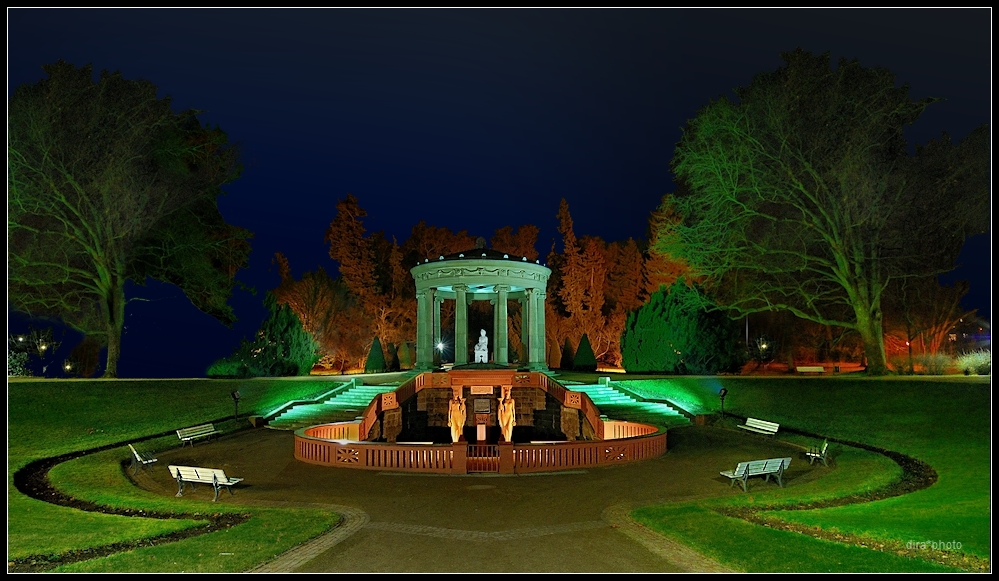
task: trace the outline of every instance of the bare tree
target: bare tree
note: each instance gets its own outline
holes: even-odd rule
[[[688,124],[671,164],[681,186],[674,199],[683,223],[663,225],[656,246],[664,254],[686,258],[693,274],[711,290],[717,303],[740,314],[783,309],[809,321],[856,330],[863,339],[869,374],[881,374],[887,371],[882,326],[882,301],[886,286],[898,278],[923,277],[951,270],[966,236],[987,231],[989,222],[989,133],[983,125],[956,146],[945,136],[910,154],[903,132],[934,99],[910,100],[907,86],[896,86],[894,74],[882,68],[862,68],[857,61],[843,61],[833,70],[828,55],[815,56],[801,50],[783,55],[786,66],[756,76],[749,86],[736,90],[737,101],[722,97],[707,106]]]
[[[8,105],[8,192],[9,295],[14,308],[34,316],[54,316],[107,346],[105,377],[116,377],[126,302],[124,287],[127,279],[142,285],[148,277],[178,285],[198,308],[230,325],[236,318],[228,304],[236,271],[247,264],[249,231],[224,223],[215,203],[222,186],[239,176],[238,154],[218,127],[202,126],[195,110],[173,113],[169,98],[157,99],[155,85],[145,80],[125,80],[120,73],[103,72],[95,83],[90,65],[78,68],[62,61],[43,67],[49,77],[36,84],[18,86]]]

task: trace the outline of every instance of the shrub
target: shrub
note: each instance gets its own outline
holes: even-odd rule
[[[399,346],[397,356],[399,369],[412,369],[414,366],[414,358],[411,352],[411,344],[408,342],[404,342]],[[434,350],[435,354],[439,352],[435,345]]]
[[[579,371],[596,371],[597,363],[593,350],[588,339],[588,335],[584,333],[580,340],[578,348],[573,359],[572,369]]]
[[[394,343],[390,342],[388,344],[388,357],[386,367],[387,371],[399,371],[401,365],[398,350]]]
[[[13,352],[8,349],[8,377],[28,377],[33,375],[28,367],[29,354],[25,352]]]
[[[982,349],[963,354],[957,358],[957,365],[961,372],[967,375],[991,375],[991,349]]]
[[[575,353],[570,340],[567,336],[561,351],[561,357],[559,365],[559,369],[573,369],[575,357]]]
[[[386,368],[386,364],[384,355],[379,338],[376,336],[372,343],[367,357],[365,363],[365,373],[379,373],[384,372]]]
[[[946,373],[948,367],[952,366],[952,359],[948,356],[944,354],[925,354],[916,357],[916,363],[921,366],[927,375],[942,375]]]
[[[914,372],[910,365],[908,356],[896,355],[887,357],[887,361],[889,368],[899,375],[912,375]]]
[[[230,357],[217,360],[210,365],[206,372],[206,376],[210,378],[244,378],[248,376],[248,366],[243,362],[237,358]]]

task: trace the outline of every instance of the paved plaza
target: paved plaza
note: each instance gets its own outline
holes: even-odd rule
[[[334,509],[344,517],[335,529],[254,570],[260,572],[721,572],[727,569],[632,522],[627,515],[631,508],[658,503],[746,493],[718,474],[742,461],[780,456],[794,457],[784,484],[792,487],[821,476],[828,468],[808,465],[800,450],[778,440],[706,426],[692,426],[669,430],[668,453],[660,458],[610,467],[526,475],[444,475],[410,474],[315,466],[293,459],[294,433],[263,428],[247,430],[212,441],[161,452],[157,468],[139,473],[136,483],[149,490],[171,496],[178,490],[165,467],[170,464],[223,468],[228,475],[244,478],[231,495],[223,491],[218,503],[264,506],[313,506]],[[189,499],[211,500],[211,486],[200,486],[176,499],[179,511]],[[752,479],[749,492],[776,487],[773,482]]]

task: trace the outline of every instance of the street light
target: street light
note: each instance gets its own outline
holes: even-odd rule
[[[238,390],[231,392],[231,396],[233,400],[235,405],[234,414],[234,420],[238,420],[238,405],[241,395]]]
[[[724,404],[725,398],[728,392],[727,388],[723,388],[719,391],[719,395],[721,407],[721,417],[724,418]]]

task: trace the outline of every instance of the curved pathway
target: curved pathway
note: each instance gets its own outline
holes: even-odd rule
[[[661,458],[605,468],[514,476],[404,474],[314,466],[293,459],[293,433],[262,429],[222,438],[218,442],[162,452],[158,463],[208,465],[245,478],[234,498],[224,494],[219,501],[266,506],[314,506],[332,510],[344,516],[336,528],[251,571],[256,572],[723,572],[729,569],[633,522],[627,515],[632,507],[657,503],[743,493],[718,475],[719,467],[733,465],[746,456],[796,455],[786,443],[716,430],[693,427],[671,432],[670,452]],[[165,470],[140,473],[139,485],[169,495],[177,490]],[[792,466],[790,481],[821,469],[800,461]]]

